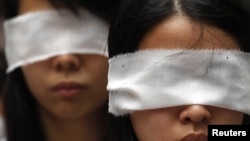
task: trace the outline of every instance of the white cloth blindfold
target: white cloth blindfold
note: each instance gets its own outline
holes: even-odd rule
[[[81,54],[96,54],[101,55],[108,56],[108,53],[106,49],[106,43],[108,32],[108,24],[99,18],[96,17],[87,11],[83,9],[79,10],[79,15],[74,15],[71,11],[63,9],[65,10],[53,10],[33,12],[28,13],[6,21],[5,20],[4,25],[5,40],[6,45],[5,49],[8,66],[7,72],[11,72],[18,67],[22,66],[39,61],[40,61],[59,55],[72,53]]]
[[[177,106],[186,105],[197,104],[214,106],[242,112],[250,115],[250,54],[244,53],[239,51],[227,50],[146,50],[128,54],[120,55],[109,60],[108,84],[107,88],[109,92],[109,112],[117,116],[128,114],[140,110],[154,109]]]

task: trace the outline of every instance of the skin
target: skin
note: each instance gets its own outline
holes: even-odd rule
[[[205,105],[184,105],[186,106],[181,106],[157,109],[137,111],[129,115],[134,129],[139,141],[179,141],[188,134],[200,134],[207,135],[207,124],[242,124],[243,114],[239,112]],[[184,15],[177,15],[165,20],[146,34],[139,45],[139,50],[163,48],[166,49],[174,49],[178,48],[189,49],[239,49],[239,45],[234,38],[220,29],[209,25],[205,25],[202,38],[200,38],[201,26]],[[204,141],[207,139],[201,139],[199,141]]]
[[[106,124],[105,120],[107,115],[107,108],[108,92],[106,91],[108,64],[108,60],[105,56],[90,54],[64,54],[66,55],[61,55],[42,61],[27,65],[21,68],[28,86],[31,92],[38,104],[38,109],[49,141],[60,141],[64,140],[79,141],[85,140],[94,141],[102,140],[105,135]],[[36,2],[40,4],[34,4],[32,0],[22,0],[20,4],[19,15],[33,11],[53,9],[49,2],[45,0],[36,0]],[[55,87],[59,84],[65,82],[76,83],[84,87],[76,94],[69,96],[62,95],[53,89]]]
[[[69,119],[74,118],[78,118],[87,115],[93,111],[97,111],[106,104],[107,98],[107,93],[105,89],[106,80],[107,64],[107,59],[98,55],[77,55],[69,54],[67,55],[61,55],[50,59],[45,61],[39,62],[29,65],[23,67],[23,72],[27,83],[30,89],[34,96],[40,104],[42,112],[45,114],[53,113],[54,117]],[[59,94],[52,90],[55,86],[62,82],[75,82],[83,85],[86,87],[78,94],[71,97],[66,97]],[[76,69],[72,69],[74,65]]]

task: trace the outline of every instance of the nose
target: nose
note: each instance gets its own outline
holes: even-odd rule
[[[80,60],[78,56],[73,54],[63,54],[65,55],[60,55],[55,57],[53,60],[53,68],[57,71],[77,71],[80,67]]]
[[[179,116],[179,117],[181,121],[181,122],[186,123],[193,123],[197,124],[202,123],[207,123],[209,122],[211,118],[211,114],[209,110],[205,107],[207,106],[199,105],[191,105],[186,107],[181,111],[181,112]]]

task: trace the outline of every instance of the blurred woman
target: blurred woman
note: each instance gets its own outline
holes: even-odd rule
[[[5,49],[6,59],[8,63],[7,75],[7,83],[4,92],[4,120],[6,127],[6,135],[8,141],[70,141],[102,141],[106,140],[107,124],[107,108],[108,94],[106,90],[108,64],[107,57],[106,43],[110,10],[109,12],[102,9],[97,9],[91,5],[82,1],[72,0],[74,1],[31,0],[9,1],[5,0],[5,17],[4,30],[6,41]],[[114,3],[110,3],[110,7],[114,6]]]

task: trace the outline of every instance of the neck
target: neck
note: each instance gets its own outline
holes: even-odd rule
[[[52,116],[47,115],[43,114],[42,118],[44,125],[45,132],[47,136],[47,140],[50,141],[103,141],[105,137],[106,132],[105,132],[107,127],[106,125],[105,116],[103,115],[97,115],[85,117],[78,119],[59,119]]]

